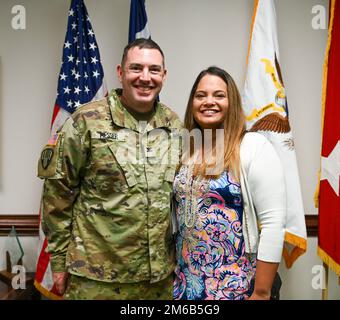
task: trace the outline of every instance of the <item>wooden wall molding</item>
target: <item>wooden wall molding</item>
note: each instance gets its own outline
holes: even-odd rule
[[[39,215],[21,215],[11,214],[13,215],[5,214],[0,214],[0,236],[6,236],[10,231],[12,226],[14,225],[19,236],[39,236]],[[318,215],[305,215],[306,219],[307,233],[308,237],[317,237],[318,233]]]
[[[305,218],[306,222],[307,232],[308,237],[318,237],[318,215],[306,215]]]
[[[19,236],[39,236],[39,215],[32,215],[6,214],[0,214],[0,236],[7,236],[11,230],[12,226],[14,226]]]

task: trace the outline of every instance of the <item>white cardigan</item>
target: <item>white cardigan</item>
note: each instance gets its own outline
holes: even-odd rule
[[[284,238],[286,219],[286,189],[283,169],[279,158],[272,144],[262,135],[258,133],[247,133],[243,138],[240,149],[241,167],[241,188],[244,206],[243,217],[243,232],[245,243],[246,252],[257,253],[257,259],[268,262],[278,262],[281,260]]]

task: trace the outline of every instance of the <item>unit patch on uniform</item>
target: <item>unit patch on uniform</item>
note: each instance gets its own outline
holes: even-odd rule
[[[51,162],[51,161],[53,157],[54,152],[53,148],[47,148],[43,150],[41,156],[41,163],[42,167],[46,170]]]

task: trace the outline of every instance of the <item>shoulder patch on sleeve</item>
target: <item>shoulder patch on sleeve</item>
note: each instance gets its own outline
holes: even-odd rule
[[[41,154],[41,164],[43,169],[46,170],[51,163],[53,158],[54,152],[54,148],[48,147],[44,149]]]
[[[52,136],[51,136],[47,144],[42,151],[41,154],[38,165],[38,177],[43,178],[52,178],[56,179],[61,178],[61,174],[58,172],[61,156],[60,152],[62,151],[62,134],[58,133]]]

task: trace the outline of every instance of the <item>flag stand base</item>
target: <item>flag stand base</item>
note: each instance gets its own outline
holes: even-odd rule
[[[9,252],[7,250],[6,252],[6,270],[4,270],[0,271],[0,281],[1,281],[7,285],[10,286],[12,285],[12,279],[17,275],[16,273],[12,273],[12,266]],[[22,267],[22,259],[20,258],[19,262],[18,260],[18,265],[21,265]],[[30,279],[26,279],[26,283],[28,281],[32,281],[31,277]]]
[[[12,282],[13,277],[17,275],[12,273],[11,273],[6,270],[2,270],[4,271],[0,271],[0,281],[4,282],[6,285],[10,286]]]

